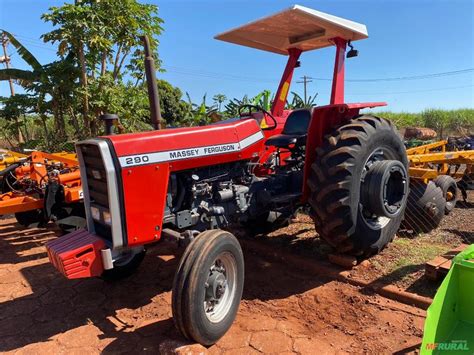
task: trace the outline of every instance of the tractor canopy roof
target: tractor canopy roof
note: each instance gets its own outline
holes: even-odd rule
[[[287,55],[289,48],[296,48],[306,51],[323,48],[335,44],[330,40],[337,37],[353,41],[368,38],[367,29],[365,25],[318,11],[299,5],[295,5],[290,8],[217,35],[216,39],[263,50],[280,54]]]

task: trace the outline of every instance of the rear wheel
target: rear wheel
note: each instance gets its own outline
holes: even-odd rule
[[[416,233],[427,233],[438,227],[444,215],[445,211],[446,201],[443,196],[443,191],[435,183],[431,181],[427,184],[422,181],[413,180],[410,184],[410,194],[409,194],[405,216],[402,227],[405,229],[412,230]]]
[[[317,149],[316,161],[312,164],[307,184],[310,192],[308,201],[311,207],[310,212],[315,222],[316,229],[320,236],[335,248],[337,252],[365,256],[376,254],[394,238],[402,219],[408,193],[408,163],[404,146],[395,129],[388,120],[371,116],[361,116],[350,121],[325,137],[323,145]]]
[[[447,175],[439,175],[433,182],[442,190],[443,196],[446,201],[444,212],[447,215],[454,209],[458,199],[458,190],[456,182],[451,176]]]
[[[282,215],[281,213],[273,211],[269,211],[264,213],[257,217],[249,219],[246,221],[241,223],[243,227],[245,227],[249,235],[267,234],[272,232],[280,228],[288,226],[291,219]]]
[[[236,238],[228,232],[220,230],[204,231],[190,243],[182,257],[173,282],[172,302],[173,318],[177,329],[186,338],[204,345],[211,345],[223,336],[231,326],[236,316],[243,290],[244,276],[244,264],[242,250]]]

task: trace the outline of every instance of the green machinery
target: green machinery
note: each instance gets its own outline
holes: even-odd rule
[[[427,313],[421,350],[421,354],[474,354],[474,244],[472,244],[453,259],[452,267],[439,288]]]

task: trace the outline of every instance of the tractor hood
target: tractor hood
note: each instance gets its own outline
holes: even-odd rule
[[[263,146],[264,136],[256,120],[252,119],[247,119],[227,123],[198,127],[166,129],[158,131],[117,135],[104,137],[111,142],[117,156],[119,164],[122,169],[136,166],[169,163],[171,171],[175,171],[239,160],[251,159],[254,154],[261,150]]]

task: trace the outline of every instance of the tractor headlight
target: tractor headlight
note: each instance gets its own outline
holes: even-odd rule
[[[92,218],[98,221],[100,221],[101,220],[100,215],[100,211],[97,207],[91,206],[91,212]]]
[[[99,180],[103,179],[102,178],[101,174],[99,170],[92,169],[92,174],[95,179]]]
[[[108,210],[100,209],[99,208],[95,206],[91,206],[91,214],[93,219],[99,222],[106,223],[104,224],[111,225],[111,215],[109,211]]]
[[[103,211],[103,220],[107,225],[111,225],[111,216],[110,212],[106,211]]]

